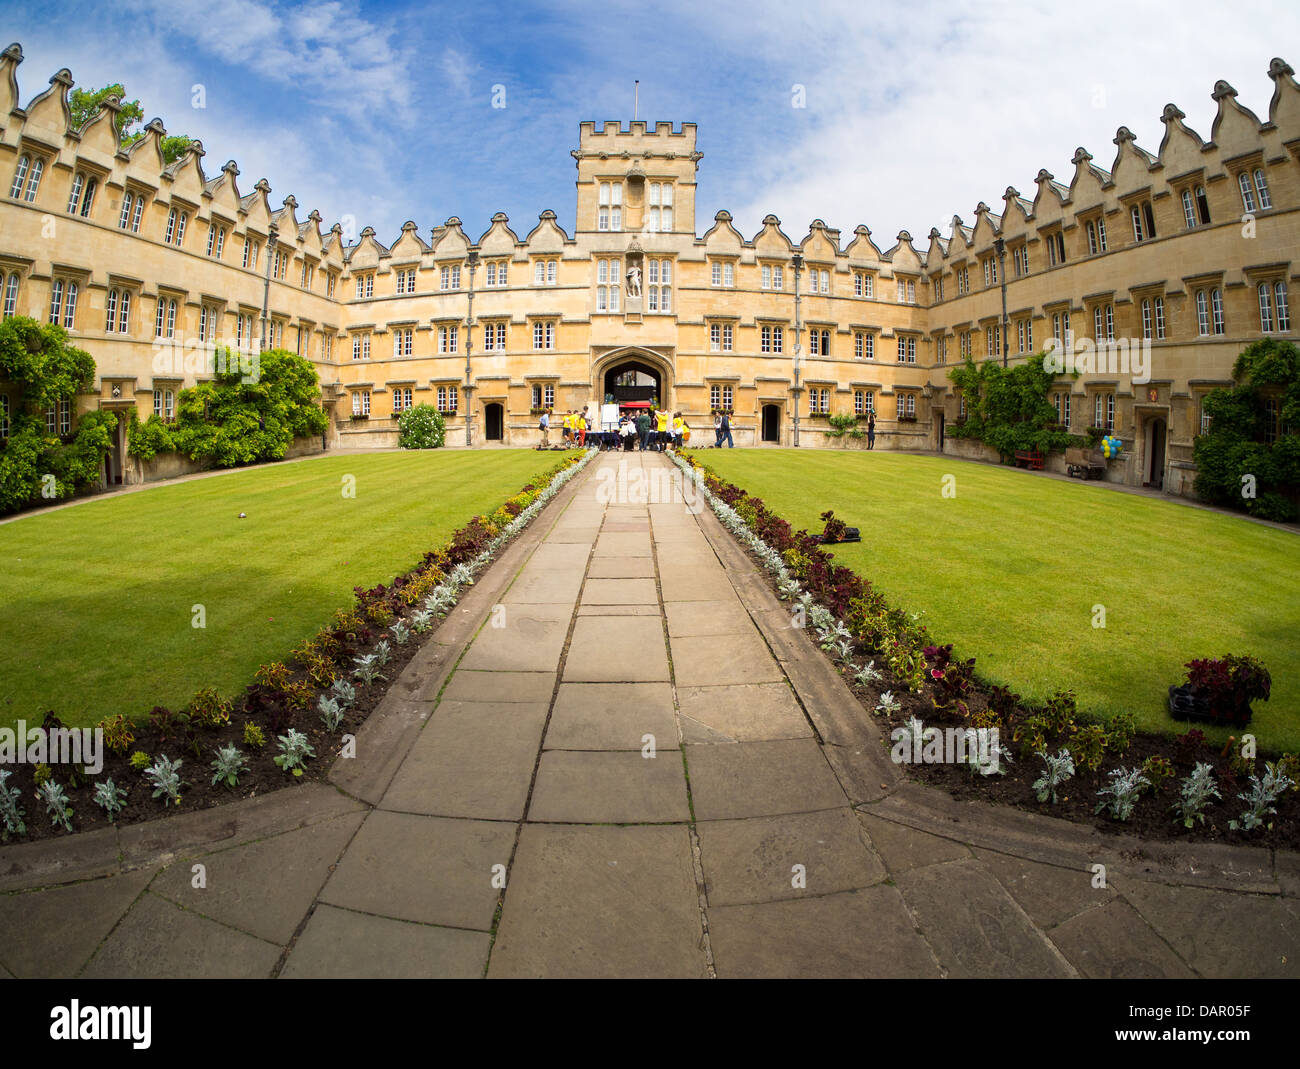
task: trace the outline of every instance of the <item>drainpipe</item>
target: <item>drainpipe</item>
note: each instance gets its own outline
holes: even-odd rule
[[[268,238],[266,264],[264,280],[264,296],[261,317],[261,351],[266,351],[268,344],[269,316],[269,288],[270,284],[274,250],[278,237],[278,226],[272,222],[268,232]]]
[[[794,273],[795,301],[795,344],[793,361],[794,397],[793,430],[793,447],[799,447],[799,415],[801,391],[800,382],[801,341],[802,335],[800,278],[804,262],[801,253],[795,253],[792,259],[792,266]]]
[[[467,258],[469,281],[467,300],[467,316],[465,322],[466,333],[465,344],[466,361],[465,372],[465,417],[466,447],[470,447],[472,442],[472,396],[473,386],[471,376],[472,339],[474,322],[473,311],[474,287],[474,278],[479,256],[476,250],[470,249]]]

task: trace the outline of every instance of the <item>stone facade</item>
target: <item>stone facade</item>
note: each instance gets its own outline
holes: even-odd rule
[[[162,157],[160,120],[126,149],[116,144],[112,103],[79,130],[71,127],[67,69],[24,108],[17,89],[21,49],[12,44],[0,57],[0,269],[6,312],[62,322],[98,364],[97,392],[80,405],[168,416],[177,391],[211,373],[204,352],[215,344],[296,349],[318,365],[334,443],[353,446],[395,445],[397,416],[406,405],[430,402],[448,411],[448,444],[533,444],[540,406],[561,413],[617,396],[657,396],[709,439],[714,409],[730,408],[736,444],[845,445],[826,436],[828,414],[877,412],[878,448],[972,450],[944,433],[963,413],[947,372],[967,354],[1022,359],[1054,338],[1123,341],[1122,362],[1101,351],[1078,377],[1062,375],[1055,401],[1074,432],[1099,423],[1124,439],[1127,453],[1110,477],[1189,493],[1192,439],[1201,427],[1200,398],[1228,379],[1237,352],[1266,331],[1295,337],[1288,297],[1300,244],[1300,90],[1287,63],[1272,61],[1273,94],[1266,123],[1238,103],[1231,85],[1215,85],[1218,112],[1207,143],[1168,105],[1159,154],[1148,153],[1121,127],[1109,171],[1079,148],[1068,186],[1041,170],[1032,200],[1008,187],[1000,215],[981,203],[970,226],[954,216],[948,238],[933,229],[922,251],[905,230],[883,251],[862,225],[847,239],[817,219],[796,243],[771,215],[746,239],[722,210],[701,237],[695,227],[696,125],[580,123],[575,234],[566,234],[548,210],[522,239],[500,212],[477,240],[453,216],[423,239],[413,221],[386,247],[368,227],[353,239],[312,211],[300,222],[292,195],[273,209],[265,179],[241,194],[234,160],[208,178],[201,142],[170,166]],[[106,479],[132,482],[123,421]]]

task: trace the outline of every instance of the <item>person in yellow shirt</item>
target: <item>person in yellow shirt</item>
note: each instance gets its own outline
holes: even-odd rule
[[[564,417],[562,423],[564,445],[567,447],[573,444],[574,413],[570,410]]]
[[[587,408],[585,405],[583,411],[577,416],[576,423],[577,438],[579,447],[585,447],[585,438],[588,425],[586,416]]]
[[[668,436],[668,428],[669,414],[667,410],[656,410],[655,414],[656,420],[656,448],[662,452],[666,447]]]
[[[683,438],[684,422],[680,411],[675,413],[672,422],[672,445],[674,449],[681,449],[683,442]]]

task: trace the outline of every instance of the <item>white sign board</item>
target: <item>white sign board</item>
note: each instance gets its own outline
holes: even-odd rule
[[[618,426],[620,411],[620,406],[617,403],[613,404],[601,404],[601,424],[603,430],[616,430]]]

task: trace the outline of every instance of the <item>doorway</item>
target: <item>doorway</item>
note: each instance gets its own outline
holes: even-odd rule
[[[489,441],[503,441],[503,406],[498,403],[490,403],[485,406],[485,438]]]
[[[780,439],[779,408],[776,404],[767,404],[762,407],[762,417],[761,440],[764,442],[779,443]]]
[[[104,458],[104,480],[106,488],[124,484],[123,456],[124,452],[123,443],[125,420],[120,412],[114,412],[117,421],[111,433],[111,446]]]
[[[1150,420],[1148,448],[1148,476],[1147,485],[1157,489],[1163,489],[1167,428],[1165,420],[1161,418]]]
[[[937,448],[938,452],[943,452],[945,439],[945,414],[942,410],[935,413],[936,420],[937,438]]]

